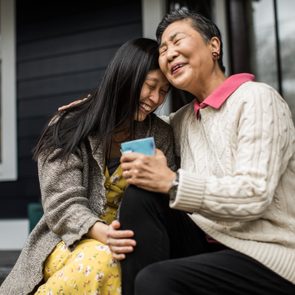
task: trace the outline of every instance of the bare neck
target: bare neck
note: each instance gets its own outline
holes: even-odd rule
[[[199,102],[203,101],[216,89],[226,80],[226,77],[224,73],[220,71],[212,73],[213,74],[208,77],[200,81],[196,81],[196,88],[195,88],[193,93],[197,98]]]

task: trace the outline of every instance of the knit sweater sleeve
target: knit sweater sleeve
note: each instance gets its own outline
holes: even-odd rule
[[[176,198],[171,207],[190,212],[195,212],[210,218],[228,221],[233,220],[253,220],[259,218],[265,211],[272,201],[277,186],[294,152],[294,127],[288,107],[274,89],[263,84],[253,88],[241,98],[239,110],[234,114],[229,111],[228,115],[236,115],[236,133],[235,152],[232,172],[222,177],[211,176],[203,177],[180,169],[180,181]]]
[[[51,231],[61,238],[65,242],[67,246],[71,246],[90,230],[89,229],[99,218],[94,214],[90,208],[86,189],[83,183],[83,163],[81,151],[70,155],[67,161],[56,158],[60,152],[60,149],[57,149],[48,156],[41,154],[38,160],[38,167],[43,209],[46,222]]]

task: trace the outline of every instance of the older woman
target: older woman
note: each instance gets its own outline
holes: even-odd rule
[[[171,85],[194,94],[196,100],[180,109],[175,115],[170,117],[177,143],[177,150],[181,160],[181,168],[176,173],[168,168],[166,158],[160,151],[153,158],[133,153],[121,157],[123,173],[128,183],[140,187],[123,199],[120,215],[122,227],[134,230],[137,247],[122,263],[124,295],[133,295],[133,281],[136,276],[135,295],[180,294],[295,294],[295,205],[294,201],[295,183],[295,134],[290,112],[286,103],[275,90],[266,84],[254,82],[252,74],[238,74],[226,78],[222,61],[222,40],[218,29],[214,23],[200,15],[180,10],[167,15],[159,25],[157,35],[160,45],[159,65]],[[134,214],[127,214],[127,209]],[[131,204],[136,211],[130,209]]]

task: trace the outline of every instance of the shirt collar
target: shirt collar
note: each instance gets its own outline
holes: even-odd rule
[[[195,99],[194,106],[194,110],[196,114],[197,118],[199,118],[199,110],[208,106],[209,106],[215,109],[219,109],[230,95],[242,84],[249,81],[253,81],[255,78],[255,76],[251,74],[247,73],[239,73],[241,74],[236,74],[229,77],[216,89],[202,102],[199,104]]]

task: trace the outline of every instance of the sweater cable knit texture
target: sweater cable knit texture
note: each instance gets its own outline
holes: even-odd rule
[[[227,100],[218,111],[209,107],[200,110],[201,120],[196,119],[192,103],[179,110],[175,115],[170,117],[171,123],[174,129],[178,153],[181,158],[180,181],[176,198],[171,207],[189,212],[192,219],[210,236],[229,247],[254,258],[286,279],[295,284],[295,205],[294,201],[295,187],[295,141],[294,126],[288,106],[275,90],[266,84],[254,82],[246,82],[239,87]]]

